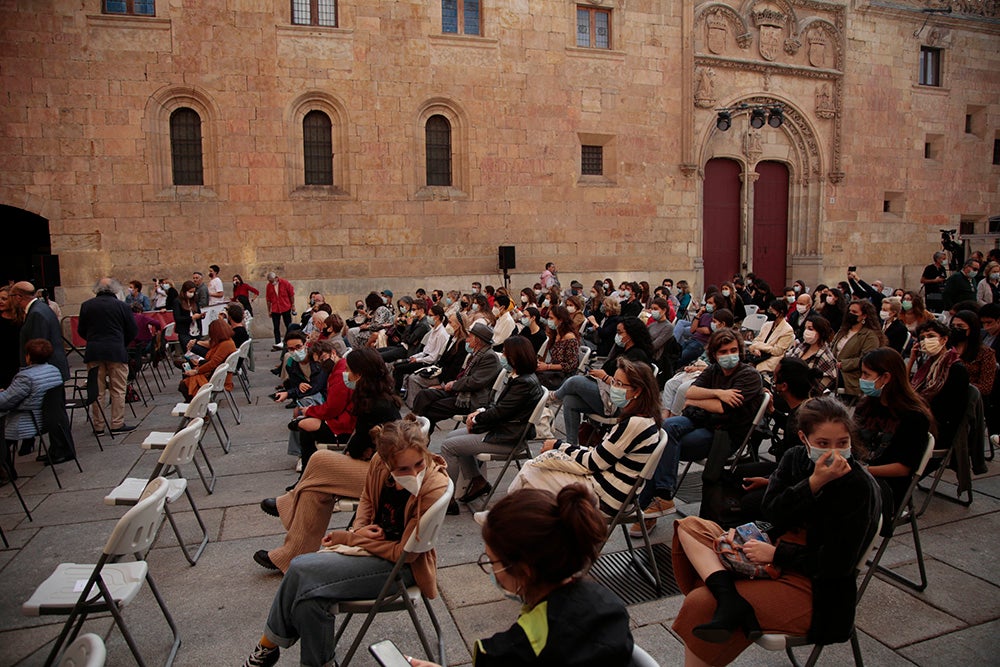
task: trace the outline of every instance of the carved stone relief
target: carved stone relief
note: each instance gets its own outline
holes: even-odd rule
[[[695,93],[695,105],[700,108],[712,108],[716,106],[716,98],[714,90],[715,86],[714,83],[715,75],[713,70],[709,68],[699,68],[697,71],[697,87]]]
[[[753,13],[753,22],[759,33],[758,42],[758,47],[761,57],[768,61],[774,61],[781,52],[787,19],[786,15],[774,8],[765,8]]]
[[[815,113],[819,118],[830,119],[834,117],[836,113],[836,108],[833,100],[831,96],[829,84],[825,83],[816,87],[815,98]]]
[[[707,32],[706,41],[707,46],[710,52],[717,55],[725,54],[727,47],[729,28],[727,21],[717,12],[709,15],[706,20],[706,28]]]

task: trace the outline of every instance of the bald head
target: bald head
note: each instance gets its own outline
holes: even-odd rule
[[[798,305],[803,305],[808,308],[812,306],[812,298],[807,294],[801,294],[796,300]]]
[[[11,293],[21,296],[26,296],[33,297],[36,290],[33,284],[27,281],[21,281],[14,284],[11,288]]]

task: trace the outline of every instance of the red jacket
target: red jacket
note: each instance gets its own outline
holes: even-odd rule
[[[294,289],[290,282],[282,278],[278,278],[278,285],[276,289],[274,283],[268,282],[266,289],[266,300],[270,313],[283,313],[292,310],[294,303]]]
[[[343,380],[343,374],[347,369],[346,359],[341,358],[329,375],[325,403],[308,407],[304,413],[306,417],[318,418],[324,421],[334,434],[351,434],[354,430],[356,419],[351,412],[353,391],[347,388]]]

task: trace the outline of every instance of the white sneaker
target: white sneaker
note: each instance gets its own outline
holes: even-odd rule
[[[300,473],[301,473],[303,469],[302,459],[303,458],[299,457],[296,463],[295,468],[295,472]]]

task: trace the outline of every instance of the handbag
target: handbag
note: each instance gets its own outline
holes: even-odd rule
[[[780,571],[770,564],[765,565],[751,562],[743,550],[743,545],[752,538],[771,545],[770,538],[760,530],[755,523],[746,523],[724,533],[715,539],[714,549],[724,567],[735,575],[753,579],[765,577],[776,579],[780,576]]]
[[[417,370],[415,371],[417,375],[423,378],[430,379],[439,376],[442,370],[440,366],[432,365]]]

